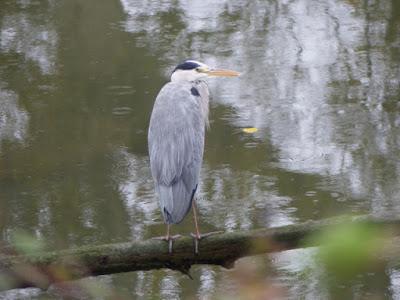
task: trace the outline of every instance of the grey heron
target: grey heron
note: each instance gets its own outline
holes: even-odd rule
[[[192,235],[195,240],[195,252],[198,252],[198,242],[202,236],[199,230],[194,196],[198,186],[199,176],[203,158],[205,134],[205,130],[208,125],[209,97],[208,87],[204,79],[208,77],[218,76],[225,77],[235,77],[239,75],[237,71],[211,68],[205,64],[194,60],[187,60],[176,66],[171,76],[171,81],[163,86],[156,98],[151,115],[148,134],[148,142],[151,172],[159,199],[160,208],[167,226],[166,236],[162,239],[168,241],[170,254],[172,250],[172,241],[180,235],[170,236],[170,225],[180,223],[192,207],[196,232]]]

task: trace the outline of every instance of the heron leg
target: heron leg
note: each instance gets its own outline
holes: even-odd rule
[[[194,220],[195,228],[196,233],[191,233],[192,238],[193,236],[194,242],[195,254],[198,254],[199,252],[198,248],[199,244],[199,242],[201,239],[215,234],[222,233],[222,231],[211,232],[203,234],[201,234],[199,228],[197,218],[197,214],[195,201],[193,199],[192,203],[192,207]]]
[[[197,218],[196,206],[195,201],[192,201],[192,206],[194,221],[196,233],[195,235],[199,240],[201,236],[200,234]]]
[[[198,245],[201,238],[201,234],[200,233],[197,219],[197,215],[195,202],[194,200],[196,199],[193,199],[192,204],[193,215],[194,219],[195,229],[196,233],[191,233],[191,235],[194,239],[194,244],[195,254],[198,254]]]
[[[170,224],[167,224],[167,231],[165,236],[158,237],[154,237],[153,239],[162,240],[168,242],[168,250],[169,254],[172,254],[173,245],[173,241],[181,237],[179,234],[171,236],[170,231]]]

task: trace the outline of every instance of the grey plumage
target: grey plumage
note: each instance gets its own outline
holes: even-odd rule
[[[176,224],[181,222],[192,206],[195,228],[195,253],[198,253],[198,243],[201,237],[196,215],[195,205],[192,205],[197,188],[203,158],[205,129],[208,125],[209,93],[207,84],[202,80],[209,77],[238,77],[239,73],[231,70],[211,68],[203,63],[193,60],[186,60],[178,65],[172,73],[170,82],[165,85],[159,93],[154,104],[149,126],[148,139],[151,172],[155,183],[156,191],[158,195],[161,209],[167,228],[165,239],[169,245],[168,249],[172,254],[172,243],[176,236],[170,236],[170,224]]]
[[[199,176],[203,157],[205,129],[208,124],[208,109],[209,95],[208,88],[205,82],[201,80],[195,81],[180,81],[167,83],[161,90],[156,99],[151,116],[148,136],[151,171],[159,198],[160,205],[166,224],[172,224],[180,223],[189,211],[198,185]],[[192,91],[193,87],[198,93]]]

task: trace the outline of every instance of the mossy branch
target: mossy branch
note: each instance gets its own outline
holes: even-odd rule
[[[167,243],[159,240],[151,240],[82,247],[74,249],[25,255],[0,257],[0,281],[4,283],[0,290],[33,286],[46,288],[53,283],[76,279],[88,276],[145,270],[168,268],[188,274],[192,265],[199,264],[219,265],[230,269],[236,260],[242,257],[259,254],[286,250],[313,245],[305,242],[314,234],[342,222],[375,224],[379,226],[400,228],[400,219],[383,218],[379,219],[366,216],[357,216],[349,218],[335,218],[316,221],[310,221],[298,224],[274,228],[244,231],[228,232],[210,236],[200,241],[198,254],[194,253],[193,239],[189,237],[182,237],[174,242],[173,253],[169,255]]]

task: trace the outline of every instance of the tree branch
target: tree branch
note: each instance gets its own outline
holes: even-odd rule
[[[245,231],[228,232],[210,236],[200,241],[198,254],[194,253],[193,239],[189,237],[183,237],[175,241],[173,247],[173,253],[169,255],[167,243],[159,240],[150,240],[94,246],[87,246],[68,250],[49,252],[20,256],[6,256],[0,257],[0,281],[9,283],[4,287],[0,285],[0,290],[33,286],[47,288],[50,284],[90,276],[144,270],[167,268],[180,271],[188,275],[192,265],[199,264],[219,265],[230,269],[237,259],[246,256],[292,249],[306,246],[305,240],[314,234],[331,226],[340,224],[344,221],[352,223],[365,223],[400,229],[400,219],[383,218],[379,219],[366,216],[358,216],[349,218],[334,218],[317,221],[310,221],[298,224],[274,228]],[[312,246],[308,242],[307,246]]]

